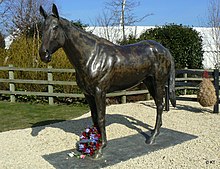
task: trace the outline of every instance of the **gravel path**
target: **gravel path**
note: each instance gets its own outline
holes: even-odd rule
[[[220,114],[212,114],[212,108],[204,108],[195,102],[191,102],[177,101],[177,109],[171,108],[170,112],[164,112],[163,117],[163,128],[169,129],[197,136],[196,138],[173,146],[146,154],[139,157],[135,157],[105,168],[113,169],[142,168],[144,169],[149,168],[153,169],[160,168],[216,168],[220,168]],[[45,155],[72,149],[78,140],[78,136],[87,125],[91,125],[89,112],[79,118],[42,127],[30,128],[19,130],[14,130],[0,133],[0,168],[4,169],[8,168],[13,169],[23,169],[28,168],[37,169],[42,168],[49,169],[54,167],[42,157]],[[145,131],[149,131],[142,125],[137,125],[135,130],[127,125],[128,121],[135,122],[139,121],[140,124],[145,123],[151,126],[154,126],[155,120],[155,104],[151,101],[145,101],[147,102],[132,103],[107,106],[107,112],[108,116],[107,121],[107,136],[109,141],[118,138],[138,134],[138,130]],[[84,119],[83,124],[81,119]]]

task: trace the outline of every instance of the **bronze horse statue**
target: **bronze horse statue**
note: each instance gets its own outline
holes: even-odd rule
[[[83,92],[91,110],[91,114],[94,126],[97,126],[102,138],[102,146],[95,155],[95,159],[102,155],[102,150],[107,144],[105,124],[106,104],[106,93],[129,88],[142,82],[146,85],[155,102],[157,109],[156,123],[151,135],[146,141],[146,143],[151,144],[155,142],[155,137],[159,134],[159,130],[162,124],[162,114],[164,106],[163,99],[165,89],[165,85],[169,85],[169,94],[171,103],[175,108],[176,104],[175,89],[175,68],[173,59],[169,51],[159,43],[149,40],[142,41],[134,44],[121,46],[114,44],[105,39],[100,38],[77,27],[67,20],[60,17],[56,5],[53,4],[52,10],[52,14],[48,16],[42,6],[40,8],[40,13],[44,18],[42,42],[39,52],[42,61],[47,63],[51,61],[51,55],[60,48],[63,48],[69,60],[76,70],[76,76],[77,84]]]

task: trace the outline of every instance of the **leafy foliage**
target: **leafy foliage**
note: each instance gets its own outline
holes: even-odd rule
[[[128,40],[121,43],[122,44],[127,44],[137,42],[143,40],[149,39],[154,40],[160,43],[164,46],[169,49],[171,53],[175,60],[176,67],[177,69],[181,69],[186,67],[194,69],[198,68],[202,68],[203,55],[202,44],[202,39],[198,32],[192,28],[180,25],[170,24],[171,25],[166,25],[162,27],[158,27],[150,29],[141,34],[140,37],[135,40],[134,37],[130,36]]]
[[[82,20],[78,20],[76,21],[71,21],[72,24],[82,29],[86,29],[84,28],[88,27],[88,24],[84,24],[80,21]]]

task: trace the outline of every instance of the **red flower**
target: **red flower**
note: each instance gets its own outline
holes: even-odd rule
[[[87,147],[84,147],[82,151],[82,152],[86,152]]]
[[[94,153],[94,151],[91,147],[90,149],[90,155],[91,157]]]

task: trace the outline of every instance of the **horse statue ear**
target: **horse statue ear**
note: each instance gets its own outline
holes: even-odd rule
[[[59,19],[59,15],[58,10],[55,4],[53,4],[52,9],[52,11],[53,15]]]
[[[42,6],[40,6],[40,13],[44,18],[45,20],[47,16],[47,14],[45,10],[44,10]]]

